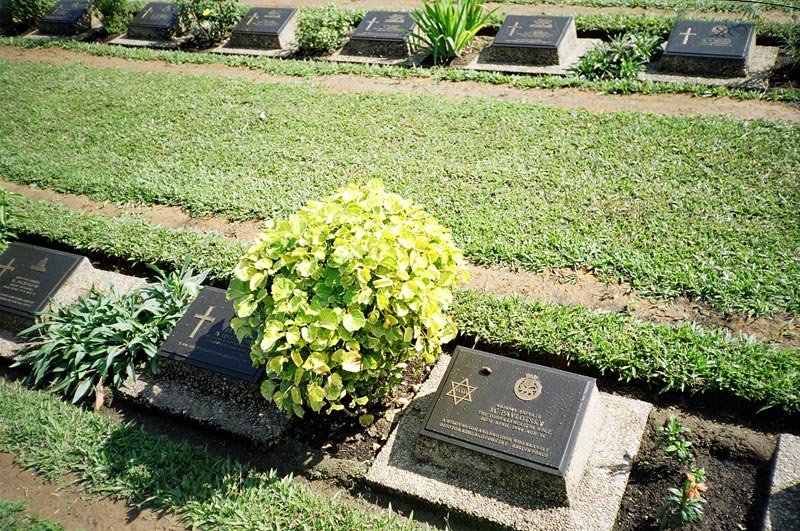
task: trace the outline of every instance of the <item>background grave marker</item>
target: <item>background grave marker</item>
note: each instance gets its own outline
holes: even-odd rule
[[[577,36],[573,17],[526,16],[508,15],[493,42],[487,49],[486,60],[490,62],[526,65],[554,65],[563,64],[572,54],[576,44]]]
[[[68,36],[77,35],[85,32],[92,28],[92,19],[89,4],[86,0],[60,0],[53,7],[39,22],[38,29],[40,34],[45,35],[53,35]]]
[[[410,53],[408,32],[413,31],[416,26],[409,13],[396,11],[391,12],[375,11],[368,11],[341,52],[342,55],[361,56],[398,59],[408,57]]]
[[[710,21],[677,21],[673,27],[659,64],[660,70],[715,77],[739,77],[746,76],[748,72],[748,62],[751,52],[755,47],[755,28],[753,24]]]
[[[132,39],[166,41],[172,38],[178,30],[179,19],[177,5],[173,3],[155,2],[150,2],[143,7],[134,17],[129,24],[127,38]]]
[[[92,287],[95,280],[94,269],[85,257],[17,242],[11,242],[0,256],[0,318],[2,318],[2,328],[16,333],[36,322],[36,313],[47,309],[52,298],[65,305],[75,301],[77,297]],[[78,277],[74,283],[68,282],[76,276]]]
[[[233,29],[230,39],[225,47],[230,48],[262,50],[272,50],[289,48],[295,44],[295,34],[298,10],[293,8],[252,7]]]
[[[0,0],[0,35],[2,35],[4,29],[11,27],[13,23],[9,1],[10,0]]]

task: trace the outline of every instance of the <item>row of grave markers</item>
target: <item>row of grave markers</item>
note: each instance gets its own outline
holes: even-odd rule
[[[748,60],[755,45],[754,24],[705,21],[677,21],[672,29],[659,64],[659,69],[663,71],[714,77],[741,77],[747,75]],[[560,66],[565,68],[576,61],[589,48],[587,39],[577,39],[574,17],[508,15],[491,45],[486,48],[478,60],[478,68],[496,67],[500,71],[505,66]],[[410,13],[394,11],[369,11],[365,16],[341,51],[333,57],[341,61],[406,60],[412,55],[408,37],[416,28]],[[296,51],[295,32],[298,9],[292,8],[252,7],[234,28],[228,41],[214,51],[225,53],[285,56]],[[180,34],[177,6],[173,3],[152,2],[145,5],[131,21],[127,34],[111,42],[126,45],[155,45],[169,41]],[[91,22],[87,0],[60,0],[40,22],[39,34],[74,35],[89,30]]]
[[[436,440],[470,449],[558,478],[565,477],[572,447],[576,444],[588,402],[596,391],[593,379],[469,349],[459,349],[456,353],[427,416],[423,434]],[[238,342],[230,323],[235,311],[224,290],[204,286],[161,347],[160,356],[255,385],[264,374],[264,366],[254,368],[250,356],[250,342]],[[35,322],[38,313],[46,309],[79,264],[86,259],[82,256],[12,241],[0,256],[0,324],[5,324],[9,314]],[[566,486],[555,497],[563,501],[567,495]],[[507,443],[514,439],[527,442],[512,445]]]

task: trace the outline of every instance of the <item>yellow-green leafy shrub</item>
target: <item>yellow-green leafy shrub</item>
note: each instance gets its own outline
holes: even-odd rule
[[[371,181],[366,187],[348,186],[329,198],[313,201],[287,219],[269,225],[238,263],[228,293],[238,316],[231,323],[240,340],[248,336],[254,338],[251,356],[255,364],[267,366],[267,377],[260,391],[289,415],[303,416],[306,406],[316,412],[358,408],[387,393],[401,378],[401,374],[411,356],[428,363],[434,362],[443,344],[456,336],[454,320],[445,313],[453,299],[450,288],[466,275],[462,253],[454,246],[450,232],[417,205],[394,194],[384,192],[381,182]]]

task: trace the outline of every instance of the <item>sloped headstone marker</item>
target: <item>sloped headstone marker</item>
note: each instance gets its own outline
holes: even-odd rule
[[[232,303],[226,300],[225,291],[210,287],[204,287],[179,321],[161,348],[160,355],[166,358],[183,362],[227,376],[255,383],[264,371],[264,367],[254,368],[250,356],[250,341],[240,343],[230,325],[231,320],[235,317]]]
[[[277,441],[288,426],[286,416],[265,400],[260,392],[259,382],[264,372],[264,367],[252,367],[249,342],[239,343],[229,322],[235,316],[232,303],[228,301],[224,290],[206,286],[188,308],[159,350],[159,374],[142,373],[135,381],[127,381],[120,391],[134,401],[143,402],[164,412],[196,421],[203,425],[226,431],[262,444],[271,444]]]
[[[17,242],[12,242],[0,256],[0,317],[3,329],[16,332],[31,325],[36,321],[37,313],[48,309],[51,299],[67,304],[75,301],[82,292],[91,288],[94,282],[92,266],[85,257],[73,254]],[[79,286],[70,286],[69,281],[81,268]]]
[[[0,0],[0,36],[6,29],[11,27],[13,23],[11,11],[10,4],[8,0]]]
[[[298,9],[292,8],[252,7],[233,29],[226,48],[261,50],[274,50],[287,49],[295,44],[295,34]]]
[[[43,16],[39,22],[38,29],[40,35],[69,36],[74,36],[85,32],[91,29],[92,25],[92,19],[88,0],[59,0],[48,13]]]
[[[554,65],[563,64],[573,53],[577,38],[573,17],[530,16],[508,15],[493,42],[487,50],[486,59],[490,62],[524,65]]]
[[[417,453],[430,462],[487,481],[493,481],[535,492],[543,499],[568,504],[570,490],[576,489],[593,441],[591,430],[582,429],[587,410],[597,392],[594,379],[483,352],[458,347],[430,407],[417,446]],[[464,467],[465,462],[475,463],[470,467]]]
[[[665,71],[713,77],[739,77],[746,76],[748,72],[748,61],[755,46],[755,25],[747,23],[706,21],[689,21],[683,20],[675,23],[668,40],[658,67]]]
[[[127,34],[127,38],[132,39],[162,41],[166,41],[174,37],[179,28],[179,16],[177,4],[161,2],[150,2],[143,7],[134,17],[129,24]]]
[[[393,11],[389,12],[379,11],[368,11],[341,52],[342,55],[400,59],[408,57],[410,53],[408,32],[413,31],[416,26],[409,12]]]

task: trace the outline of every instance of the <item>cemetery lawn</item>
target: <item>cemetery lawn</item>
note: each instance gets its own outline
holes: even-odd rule
[[[12,198],[12,209],[27,216],[12,223],[24,239],[81,252],[100,262],[136,271],[134,263],[153,262],[172,270],[191,252],[195,268],[211,268],[214,281],[224,288],[236,258],[248,244],[223,231],[175,230],[136,215],[110,218],[102,202],[172,209],[225,228],[286,214],[350,182],[381,178],[387,189],[419,202],[449,228],[472,262],[526,271],[585,271],[611,284],[624,281],[639,295],[669,302],[684,297],[727,320],[780,317],[786,325],[773,337],[741,337],[687,323],[642,322],[625,309],[616,314],[467,290],[458,293],[454,311],[465,343],[599,377],[599,387],[657,403],[650,428],[660,425],[669,407],[694,431],[691,438],[709,478],[708,526],[726,528],[733,522],[756,528],[775,434],[794,424],[800,407],[800,357],[791,337],[800,307],[799,203],[800,126],[777,121],[665,116],[623,111],[605,114],[478,98],[457,99],[433,95],[332,91],[293,78],[255,82],[246,78],[154,72],[144,62],[116,69],[0,60],[0,180],[90,198],[87,213],[23,196]],[[230,526],[239,521],[255,529],[271,521],[317,529],[404,529],[404,521],[376,513],[389,499],[363,490],[358,481],[360,464],[371,459],[386,433],[369,434],[353,420],[324,418],[296,430],[275,450],[253,458],[253,448],[181,424],[149,418],[142,425],[122,423],[112,415],[96,416],[0,378],[0,452],[13,452],[21,463],[52,479],[78,473],[87,492],[123,497],[136,506],[177,512],[191,526]],[[647,529],[654,510],[678,477],[648,431],[631,477],[616,531]],[[347,489],[342,496],[361,509],[308,491],[305,481],[281,479],[293,472]],[[733,403],[752,413],[762,406],[773,406],[766,415],[743,415],[725,409]],[[378,505],[361,505],[349,495],[364,496]],[[188,478],[176,487],[174,477]]]
[[[453,231],[457,243],[474,263],[540,270],[547,268],[587,268],[603,278],[625,280],[643,296],[670,298],[686,296],[705,301],[718,311],[760,315],[778,312],[800,313],[800,258],[800,228],[794,207],[800,199],[795,173],[800,159],[800,126],[760,121],[743,122],[722,117],[686,118],[623,112],[600,114],[476,98],[458,101],[428,95],[327,93],[309,84],[255,83],[249,80],[3,61],[0,65],[0,177],[17,182],[86,195],[98,201],[179,206],[194,216],[216,215],[235,221],[285,216],[307,201],[326,195],[347,183],[382,178],[387,189],[422,204]]]

